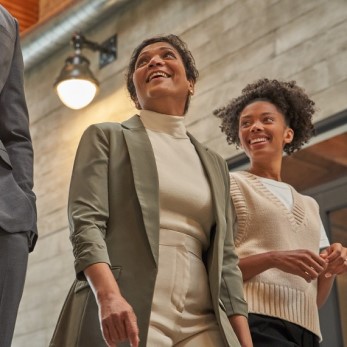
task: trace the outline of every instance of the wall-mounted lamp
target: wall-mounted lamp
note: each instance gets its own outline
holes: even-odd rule
[[[117,57],[117,36],[115,35],[106,40],[105,42],[100,45],[94,42],[88,40],[80,33],[75,33],[72,37],[71,41],[74,48],[74,54],[66,59],[65,64],[54,84],[60,99],[67,107],[74,109],[80,109],[88,105],[94,98],[99,86],[99,83],[89,68],[90,63],[88,59],[80,53],[83,48],[85,48],[100,52],[99,59],[99,68],[103,67],[115,60]]]

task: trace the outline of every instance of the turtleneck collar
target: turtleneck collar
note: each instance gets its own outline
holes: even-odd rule
[[[184,116],[176,116],[158,113],[153,111],[145,110],[140,110],[140,117],[146,129],[156,132],[163,133],[167,134],[175,138],[188,138],[185,127],[184,122]]]

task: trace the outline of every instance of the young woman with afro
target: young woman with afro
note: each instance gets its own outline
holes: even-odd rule
[[[347,271],[347,250],[338,243],[330,245],[320,218],[318,204],[311,197],[300,194],[291,186],[281,181],[281,171],[283,152],[290,154],[299,149],[310,139],[314,132],[312,117],[315,111],[314,103],[295,81],[286,82],[275,80],[261,79],[243,89],[241,95],[234,99],[226,106],[216,110],[214,114],[222,120],[221,129],[226,135],[228,143],[242,147],[251,162],[248,170],[230,173],[231,187],[231,195],[234,211],[235,246],[240,259],[239,266],[243,275],[245,296],[249,306],[249,321],[254,347],[261,347],[311,347],[318,346],[321,339],[318,310],[326,301],[336,275]]]

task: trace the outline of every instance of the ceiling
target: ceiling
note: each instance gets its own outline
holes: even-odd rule
[[[0,4],[4,6],[19,22],[20,32],[22,33],[33,25],[38,21],[39,17],[39,13],[40,1],[38,0],[0,0]]]
[[[70,6],[81,1],[79,0],[11,0],[0,0],[0,4],[4,6],[18,21],[21,34],[26,33],[30,30],[29,29],[39,23],[42,23],[48,20],[67,9]]]
[[[291,184],[299,191],[307,190],[335,180],[336,179],[347,176],[347,132],[303,149],[289,156],[284,157],[282,168],[282,177],[283,181]],[[329,218],[331,238],[331,242],[340,242],[347,248],[347,197],[345,198],[346,205],[334,211],[329,211]]]
[[[283,160],[282,171],[282,180],[294,186],[299,191],[306,190],[347,175],[347,132],[303,149],[289,156],[285,156]]]

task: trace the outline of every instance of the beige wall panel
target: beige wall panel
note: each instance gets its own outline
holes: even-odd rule
[[[35,190],[37,194],[38,222],[40,237],[35,251],[31,254],[25,289],[20,309],[13,343],[13,347],[47,347],[66,294],[74,277],[73,260],[69,238],[68,222],[66,213],[69,182],[75,154],[80,137],[89,124],[107,121],[122,121],[137,112],[126,92],[124,74],[132,50],[142,39],[156,34],[172,32],[180,35],[187,43],[195,58],[200,72],[200,76],[186,121],[187,127],[198,139],[217,151],[227,159],[239,153],[234,147],[227,144],[219,128],[219,120],[212,116],[212,111],[237,96],[245,85],[261,77],[294,79],[312,95],[319,109],[316,120],[323,119],[346,108],[347,72],[347,2],[342,0],[187,0],[132,0],[114,14],[84,33],[91,40],[101,42],[114,34],[118,34],[118,60],[98,71],[98,54],[88,51],[83,52],[91,60],[91,68],[100,82],[100,90],[94,102],[86,108],[78,111],[70,110],[61,104],[52,86],[66,58],[73,51],[67,42],[65,47],[25,73],[26,92],[31,119],[31,129],[35,153]]]
[[[316,117],[317,121],[327,118],[327,116],[334,114],[346,109],[347,107],[346,91],[347,91],[347,79],[339,83],[333,85],[327,89],[317,94],[313,94],[312,97],[315,101],[320,110]]]

